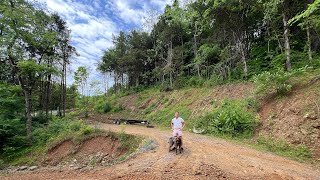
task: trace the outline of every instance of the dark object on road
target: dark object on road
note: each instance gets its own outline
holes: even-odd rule
[[[109,120],[113,120],[111,121],[115,124],[121,125],[119,124],[143,124],[148,128],[153,128],[154,126],[150,124],[151,123],[147,120],[136,120],[124,119],[116,118],[118,119],[109,118]]]
[[[180,155],[183,149],[182,146],[182,138],[180,137],[176,137],[175,140],[175,147],[176,153],[177,155],[179,150]]]
[[[182,141],[181,137],[170,137],[168,141],[169,147],[169,152],[173,150],[176,150],[176,154],[178,154],[178,152],[181,154],[183,150],[182,145]]]
[[[173,146],[174,148],[175,138],[174,137],[170,137],[168,141],[169,145],[169,152],[175,148],[172,149]]]

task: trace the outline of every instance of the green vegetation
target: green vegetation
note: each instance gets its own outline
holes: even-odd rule
[[[246,102],[230,100],[223,100],[220,105],[211,112],[206,115],[195,122],[195,128],[199,128],[204,130],[204,133],[213,134],[228,134],[233,136],[246,135],[252,135],[256,125],[257,121],[255,115],[248,107],[248,103]]]
[[[125,129],[124,125],[120,125],[123,126],[121,132],[119,133],[112,133],[116,135],[113,136],[120,140],[121,146],[123,148],[127,150],[128,150],[127,155],[129,155],[135,151],[136,151],[140,144],[141,144],[142,140],[143,139],[132,135],[130,135],[125,133]]]
[[[110,136],[113,138],[118,139],[121,144],[121,148],[127,151],[125,155],[123,155],[122,160],[125,160],[131,154],[137,150],[142,141],[142,138],[127,134],[123,132],[119,133],[109,132],[101,131],[103,130],[94,129],[82,120],[77,120],[73,118],[54,118],[45,126],[34,127],[34,133],[33,133],[35,141],[32,146],[28,146],[26,143],[20,142],[16,140],[15,142],[16,144],[21,143],[18,147],[7,147],[3,148],[2,158],[0,166],[28,164],[29,165],[40,163],[46,156],[46,153],[51,149],[62,142],[66,140],[72,140],[75,145],[79,145],[86,140],[93,137],[102,136]]]
[[[66,67],[69,62],[69,58],[77,52],[71,44],[70,33],[65,21],[59,15],[46,11],[44,7],[32,1],[18,0],[3,0],[0,4],[0,20],[1,28],[0,32],[1,36],[0,42],[0,85],[6,84],[19,87],[21,88],[18,96],[24,99],[23,103],[25,114],[21,111],[15,118],[11,118],[16,120],[24,116],[24,121],[20,122],[26,125],[26,134],[30,145],[33,141],[32,133],[33,123],[33,113],[39,111],[43,111],[48,118],[50,110],[58,110],[58,114],[65,115],[65,109],[74,107],[74,100],[77,93],[74,87],[66,87]],[[67,97],[69,102],[67,104]]]
[[[103,113],[107,113],[111,111],[112,109],[111,105],[109,104],[111,103],[106,103],[104,99],[100,100],[95,104],[94,109],[96,112]]]
[[[262,148],[274,153],[294,159],[303,161],[304,160],[310,160],[312,156],[310,150],[304,145],[300,145],[296,146],[288,144],[285,140],[271,138],[269,137],[259,136],[256,141],[257,145]]]
[[[114,78],[112,87],[102,93],[99,86],[101,82],[88,82],[90,69],[81,65],[74,74],[75,85],[67,86],[67,67],[70,63],[70,57],[78,53],[71,43],[70,31],[65,21],[57,14],[48,12],[44,6],[33,1],[19,0],[1,0],[0,5],[0,158],[0,168],[5,164],[33,163],[46,151],[49,146],[66,138],[76,137],[80,140],[98,133],[82,121],[75,120],[66,113],[66,109],[79,108],[76,110],[83,113],[86,119],[92,111],[103,113],[119,113],[135,118],[147,119],[163,127],[169,127],[171,119],[175,111],[180,111],[182,117],[188,120],[187,128],[201,128],[206,134],[225,135],[233,137],[251,137],[259,122],[255,114],[263,98],[271,95],[286,96],[296,87],[307,84],[313,78],[319,78],[320,60],[320,22],[320,1],[276,0],[243,1],[233,0],[199,0],[191,1],[182,7],[178,0],[174,0],[172,5],[167,5],[154,24],[148,24],[152,28],[147,32],[135,30],[121,31],[113,39],[113,46],[105,51],[97,68],[106,77]],[[252,80],[256,88],[255,94],[250,94],[243,98],[222,101],[209,96],[213,86],[229,83],[244,82]],[[281,141],[274,141],[267,138],[257,138],[258,145],[276,153],[308,159],[308,150],[301,146],[296,148]],[[118,136],[124,148],[134,147],[138,140],[131,136],[122,133]],[[125,99],[128,94],[135,94],[132,99]],[[51,110],[57,110],[56,116],[50,115]],[[134,113],[129,110],[131,106],[136,106]],[[196,101],[203,97],[209,97],[201,102]]]
[[[34,127],[34,141],[32,146],[28,145],[27,141],[25,136],[21,136],[15,137],[14,141],[9,145],[5,146],[2,150],[2,156],[4,161],[8,164],[16,165],[21,164],[33,164],[37,162],[40,158],[44,156],[48,149],[56,143],[61,141],[62,139],[66,139],[70,137],[77,137],[86,136],[93,133],[95,130],[80,120],[74,120],[67,118],[62,119],[58,118],[55,118],[49,122],[48,125],[41,125]]]
[[[145,87],[159,86],[162,91],[168,91],[181,88],[211,86],[227,82],[246,80],[258,75],[259,80],[265,78],[275,79],[277,84],[282,82],[282,86],[276,87],[278,93],[284,93],[292,87],[284,82],[292,73],[290,72],[306,66],[313,68],[319,68],[319,25],[320,10],[318,1],[278,0],[243,1],[233,0],[228,1],[212,0],[198,0],[187,3],[184,7],[180,5],[178,0],[175,0],[172,5],[167,5],[156,23],[151,25],[151,33],[134,30],[127,32],[122,31],[114,38],[113,47],[105,51],[98,68],[102,73],[107,74],[112,72],[115,84],[109,92],[126,94]]]
[[[290,82],[293,78],[299,75],[302,75],[307,71],[308,67],[303,67],[305,68],[301,68],[288,72],[282,70],[278,70],[273,72],[264,72],[260,74],[253,77],[253,80],[257,88],[256,89],[256,94],[261,97],[272,94],[276,94],[282,96],[287,95],[293,87],[293,82]]]

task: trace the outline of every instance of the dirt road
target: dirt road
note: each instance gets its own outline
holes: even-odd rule
[[[184,133],[184,141],[185,151],[181,154],[177,155],[173,152],[168,152],[167,140],[170,136],[170,132],[157,129],[149,129],[144,127],[128,125],[124,128],[126,133],[141,135],[155,139],[159,145],[155,151],[143,153],[139,154],[125,162],[111,167],[107,167],[99,170],[90,170],[86,171],[74,170],[54,170],[50,171],[46,170],[40,170],[33,172],[17,173],[3,178],[6,179],[98,179],[192,179],[320,179],[320,171],[309,166],[274,155],[257,151],[221,140],[210,138],[205,136],[188,133]],[[102,129],[114,131],[120,131],[120,127],[116,125],[104,124],[99,125]]]

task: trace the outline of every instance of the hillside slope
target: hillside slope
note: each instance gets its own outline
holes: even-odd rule
[[[257,132],[261,134],[266,135],[280,139],[284,139],[293,144],[304,144],[309,147],[310,147],[315,157],[318,158],[320,157],[320,83],[319,81],[309,85],[295,88],[287,97],[276,99],[272,99],[265,102],[261,107],[259,113],[261,120],[261,127],[258,128]]]
[[[249,98],[255,87],[250,83],[238,83],[236,84],[230,84],[218,86],[214,88],[192,88],[179,90],[175,90],[167,92],[161,92],[157,90],[150,89],[139,93],[126,96],[113,100],[112,104],[120,105],[125,111],[120,113],[121,115],[139,118],[147,118],[162,124],[163,123],[170,122],[175,111],[179,111],[184,118],[189,120],[197,118],[212,110],[214,106],[222,100],[229,98],[239,100]],[[119,116],[115,113],[110,116]]]
[[[112,113],[107,116],[111,117],[118,118],[135,118],[148,119],[157,124],[169,127],[170,120],[173,116],[175,111],[180,111],[182,117],[188,121],[189,125],[198,118],[213,110],[222,100],[227,99],[246,100],[252,98],[254,93],[255,85],[249,83],[240,83],[223,85],[210,88],[194,88],[170,91],[171,92],[161,92],[150,89],[142,92],[114,99],[112,103],[121,106],[124,110],[117,113]],[[256,137],[261,135],[273,138],[284,140],[291,144],[297,145],[302,144],[310,148],[315,158],[319,160],[320,154],[320,118],[319,114],[320,98],[320,80],[311,84],[301,86],[296,88],[286,97],[274,97],[262,101],[260,106],[257,111],[257,116],[261,120],[255,132]]]

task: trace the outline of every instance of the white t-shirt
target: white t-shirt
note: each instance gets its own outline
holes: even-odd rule
[[[172,121],[174,130],[175,129],[181,129],[182,127],[182,123],[185,121],[180,117],[176,118],[173,118]]]

